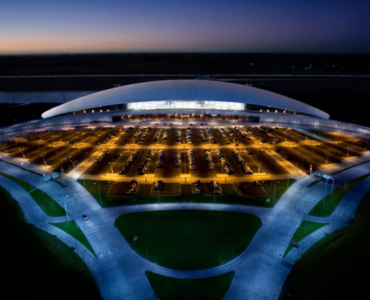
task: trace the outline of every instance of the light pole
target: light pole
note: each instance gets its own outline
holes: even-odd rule
[[[73,196],[71,201],[72,201],[73,210],[74,214],[73,212],[74,218],[76,221],[76,214],[74,202],[74,197]],[[76,194],[72,195],[75,196],[76,196]]]
[[[299,161],[297,160],[296,159],[297,171],[297,177],[299,174],[298,165]]]
[[[331,193],[333,193],[334,183],[335,180],[333,176],[332,179],[332,186]]]
[[[45,154],[41,154],[43,155],[40,155],[43,159],[45,166],[47,166],[47,163],[45,159]]]
[[[98,182],[97,188],[98,187],[99,198],[101,207],[102,207],[101,196],[100,190],[100,186]],[[94,181],[94,186],[96,184]]]
[[[75,162],[74,164],[73,160],[69,160],[71,161],[73,165],[74,174],[75,176]]]
[[[214,204],[215,202],[215,183],[213,181],[214,193]]]
[[[67,220],[69,223],[69,217],[67,207],[66,205],[67,199],[66,199],[64,204],[66,212]],[[68,195],[65,197],[68,198]]]
[[[19,148],[19,150],[21,150],[23,158],[25,159],[24,150],[24,148]]]
[[[305,157],[302,157],[302,161],[301,168],[303,171],[303,159],[307,156],[303,156]]]
[[[304,199],[305,198],[302,194],[301,201],[302,199],[301,204],[301,221],[303,221],[303,213]]]

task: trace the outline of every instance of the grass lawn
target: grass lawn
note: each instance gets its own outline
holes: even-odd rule
[[[336,207],[344,196],[347,194],[348,190],[352,189],[354,186],[369,176],[370,176],[370,173],[361,176],[347,183],[345,188],[341,186],[333,190],[333,193],[330,193],[320,200],[309,213],[309,215],[323,217],[331,215],[334,211]],[[330,189],[330,183],[329,185],[328,192]]]
[[[3,295],[12,295],[4,298],[19,299],[57,300],[74,299],[72,300],[87,299],[102,299],[97,286],[86,265],[78,256],[75,252],[57,238],[41,230],[27,224],[24,219],[23,214],[18,204],[11,196],[8,192],[0,187],[0,235],[1,239],[0,248],[0,256],[1,272],[7,276],[2,276],[1,286]]]
[[[366,273],[370,268],[370,262],[368,245],[370,245],[370,192],[363,199],[358,207],[354,221],[347,226],[327,236],[311,247],[301,258],[292,270],[287,279],[281,294],[281,299],[296,299],[303,300],[314,299],[318,300],[325,299],[362,299],[368,292],[369,278]]]
[[[42,191],[38,189],[32,185],[10,175],[0,172],[1,175],[13,181],[19,185],[26,190],[35,201],[45,213],[47,215],[53,217],[57,217],[66,215],[66,213],[64,209],[53,199]]]
[[[228,262],[240,254],[248,245],[261,225],[260,219],[254,215],[228,212],[206,211],[159,211],[125,214],[116,219],[115,224],[132,248],[141,256],[164,267],[183,270],[189,270],[209,268]],[[133,244],[134,237],[138,237],[138,241]]]
[[[292,248],[293,248],[292,243],[298,243],[307,236],[317,230],[326,225],[328,224],[326,223],[320,223],[304,220],[297,229],[290,242],[284,254],[284,258],[288,253]]]
[[[241,204],[266,207],[270,207],[274,206],[281,196],[295,181],[294,179],[287,180],[265,181],[264,186],[268,196],[262,196],[240,197],[237,194],[232,184],[221,184],[222,194],[214,197],[211,195],[192,195],[191,184],[181,184],[181,196],[164,196],[159,199],[163,203],[169,203],[182,202],[213,203],[215,198],[215,203],[237,204],[235,205]],[[158,203],[158,196],[150,196],[150,193],[152,186],[151,184],[140,184],[138,192],[135,196],[111,197],[105,196],[113,182],[114,181],[99,181],[78,179],[78,182],[85,187],[100,205],[100,198],[103,207],[112,207],[116,206],[137,204]],[[274,199],[274,184],[275,186],[275,202]],[[223,179],[219,179],[221,183]],[[270,198],[270,202],[266,200]],[[100,190],[100,197],[99,194],[99,188]]]
[[[50,224],[61,229],[70,235],[81,243],[89,250],[95,255],[95,253],[91,245],[84,234],[75,221],[72,220],[67,222],[51,223]]]
[[[213,277],[197,279],[181,279],[166,277],[150,272],[146,272],[147,277],[156,295],[162,300],[173,300],[171,299],[185,300],[189,299],[196,300],[221,300],[228,290],[235,273],[233,271]]]

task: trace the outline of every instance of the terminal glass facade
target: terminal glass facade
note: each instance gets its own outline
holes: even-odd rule
[[[127,109],[132,110],[143,110],[166,109],[205,109],[226,110],[234,110],[241,111],[245,110],[245,104],[243,103],[224,102],[218,101],[150,101],[148,102],[130,103],[127,105]]]

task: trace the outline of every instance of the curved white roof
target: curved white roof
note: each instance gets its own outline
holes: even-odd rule
[[[47,111],[42,114],[43,119],[59,115],[96,107],[129,103],[153,101],[219,101],[243,103],[267,106],[295,111],[314,116],[327,119],[330,118],[328,114],[316,108],[288,97],[264,90],[244,85],[208,80],[166,80],[162,81],[157,81],[133,84],[106,90],[85,96],[58,106]]]

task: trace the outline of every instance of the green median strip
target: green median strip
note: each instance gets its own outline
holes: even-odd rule
[[[90,251],[95,255],[95,253],[91,245],[82,231],[78,226],[76,222],[72,220],[73,221],[54,223],[49,223],[52,225],[64,231],[80,242],[82,244]]]
[[[293,247],[292,244],[296,244],[298,243],[307,236],[317,230],[328,224],[329,223],[320,223],[304,220],[297,229],[290,242],[284,254],[284,258],[286,256]]]
[[[212,277],[196,279],[180,279],[162,276],[148,271],[145,273],[157,297],[162,300],[173,300],[171,299],[185,300],[189,299],[196,300],[221,300],[227,292],[234,276],[234,272],[232,271],[227,273]]]
[[[348,193],[348,191],[360,182],[366,178],[370,176],[370,172],[357,178],[347,183],[346,187],[340,186],[333,190],[333,193],[330,193],[320,200],[309,213],[309,215],[314,216],[321,217],[330,216],[334,211],[336,207],[344,196]]]
[[[1,175],[13,181],[26,190],[39,206],[45,213],[47,215],[51,217],[54,217],[65,216],[66,214],[65,210],[53,199],[48,195],[39,189],[32,185],[12,176],[4,173],[0,172],[0,176]]]

